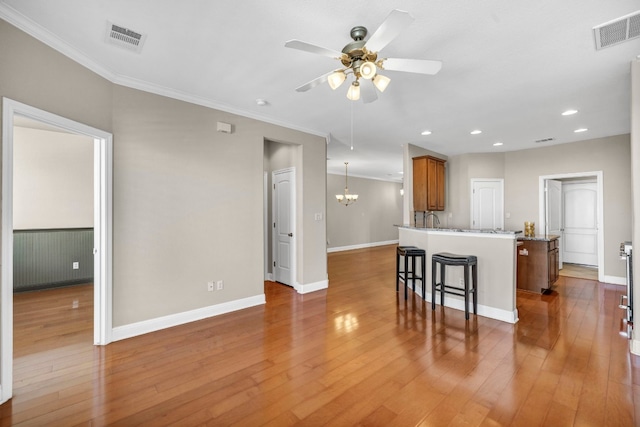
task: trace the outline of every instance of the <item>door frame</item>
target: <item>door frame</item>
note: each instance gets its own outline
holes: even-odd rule
[[[13,143],[14,116],[18,115],[66,130],[72,133],[84,135],[94,139],[94,305],[94,345],[106,345],[112,341],[112,227],[113,135],[109,133],[7,98],[3,98],[2,123],[2,178],[1,221],[2,222],[0,304],[0,404],[12,398],[13,364]]]
[[[569,173],[539,176],[539,223],[541,226],[540,230],[546,230],[546,223],[547,214],[545,192],[546,187],[545,182],[548,179],[556,180],[581,178],[588,179],[596,178],[597,198],[597,222],[598,226],[597,235],[598,265],[598,281],[605,282],[604,265],[604,226],[603,222],[604,218],[604,202],[603,171],[592,171],[590,172],[585,172]]]
[[[504,229],[504,189],[504,179],[498,178],[471,178],[470,181],[470,228],[474,230],[474,184],[478,182],[494,182],[500,185],[501,200],[500,213],[499,211],[500,218],[501,228]]]
[[[276,217],[276,208],[275,177],[277,175],[287,173],[291,173],[290,202],[290,217],[293,236],[291,240],[291,260],[291,278],[292,282],[291,286],[297,291],[300,292],[300,288],[297,281],[297,239],[298,235],[296,225],[297,225],[296,216],[296,172],[295,167],[288,168],[272,171],[272,176],[271,174],[273,188],[272,195],[272,221],[275,225]],[[274,232],[271,233],[272,246],[272,258],[275,262],[277,255],[277,238]],[[275,268],[272,272],[273,281],[276,277]]]

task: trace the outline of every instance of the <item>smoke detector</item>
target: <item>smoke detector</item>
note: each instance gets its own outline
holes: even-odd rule
[[[596,50],[598,50],[627,41],[636,38],[640,37],[640,10],[616,19],[599,25],[593,28],[596,46]]]
[[[117,24],[107,21],[106,42],[135,52],[140,53],[146,39],[146,35]]]

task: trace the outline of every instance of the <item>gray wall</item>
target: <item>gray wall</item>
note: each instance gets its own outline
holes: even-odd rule
[[[398,241],[398,230],[394,225],[402,223],[402,198],[400,191],[402,184],[398,183],[353,177],[349,176],[348,181],[349,192],[359,196],[358,201],[351,205],[345,206],[337,202],[335,195],[344,193],[345,183],[345,175],[327,174],[327,245],[329,249],[353,246],[365,246],[381,242]]]
[[[322,138],[228,113],[116,85],[86,69],[0,19],[0,95],[109,132],[114,134],[113,211],[114,234],[113,239],[113,325],[119,326],[263,294],[263,179],[265,139],[300,145],[299,193],[305,196],[298,199],[298,282],[303,284],[327,281],[325,223],[312,220],[315,212],[326,212],[326,140]],[[224,292],[207,293],[205,284],[212,280],[225,280]],[[234,124],[235,133],[226,135],[215,131],[217,120]]]

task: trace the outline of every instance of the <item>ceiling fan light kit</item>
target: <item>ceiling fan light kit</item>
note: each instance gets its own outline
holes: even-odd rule
[[[364,40],[368,33],[367,27],[357,26],[351,29],[350,34],[353,41],[347,44],[340,52],[297,40],[291,40],[285,43],[285,47],[296,49],[337,59],[346,68],[325,74],[297,88],[297,91],[304,92],[326,81],[334,91],[346,80],[349,71],[356,78],[347,92],[347,98],[354,101],[360,99],[359,79],[371,80],[375,88],[382,93],[387,87],[391,79],[378,73],[378,69],[385,70],[400,71],[432,75],[437,73],[442,65],[442,61],[413,59],[383,58],[378,59],[378,52],[399,35],[402,30],[415,19],[407,12],[394,9],[368,40]],[[365,103],[374,102],[377,98],[375,90],[366,88],[362,98]]]

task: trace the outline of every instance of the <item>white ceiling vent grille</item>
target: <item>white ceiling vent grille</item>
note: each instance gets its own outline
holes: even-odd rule
[[[545,138],[537,140],[534,141],[534,142],[539,144],[540,143],[544,143],[553,141],[556,139],[553,137],[548,137],[550,138]]]
[[[106,42],[116,45],[138,53],[141,51],[146,39],[146,34],[142,34],[111,22],[107,22]]]
[[[635,38],[640,37],[640,11],[638,11],[633,13],[597,26],[593,28],[597,50],[601,49]]]

